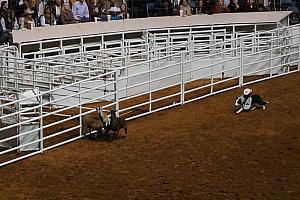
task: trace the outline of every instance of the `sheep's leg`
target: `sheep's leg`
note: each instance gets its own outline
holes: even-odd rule
[[[114,131],[112,135],[111,140],[112,142],[114,139],[114,138],[116,131]]]
[[[106,131],[105,129],[105,134],[104,135],[106,140],[109,140],[109,132],[110,130],[108,128]]]
[[[102,128],[101,126],[97,131],[97,135],[99,139],[99,135],[101,138],[102,134],[102,131],[103,133]]]
[[[86,134],[88,127],[85,128],[85,131],[82,126],[82,130],[84,130],[83,137],[85,139]]]
[[[114,138],[115,140],[119,132],[119,130],[117,130],[116,134],[115,134]]]
[[[95,137],[92,133],[92,127],[89,127],[90,139],[95,139]]]
[[[114,131],[112,138],[111,142],[112,141],[117,138],[116,137],[118,134],[119,130],[115,130],[117,131]]]

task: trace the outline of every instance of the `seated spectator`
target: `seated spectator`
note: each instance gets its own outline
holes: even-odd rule
[[[32,16],[33,20],[34,18],[35,24],[38,17],[38,9],[37,5],[38,1],[36,0],[31,0],[27,1],[29,2],[29,8],[32,12],[33,11]]]
[[[242,11],[240,9],[240,7],[238,1],[239,0],[230,0],[230,2],[228,6],[229,9],[231,13],[234,13]]]
[[[126,4],[123,3],[120,8],[119,19],[125,19],[129,18],[129,13],[127,12],[127,8]]]
[[[101,8],[102,10],[100,11],[105,12],[111,8],[111,4],[110,0],[104,0],[102,3]]]
[[[7,25],[8,24],[7,26],[10,32],[13,30],[15,30],[19,29],[19,24],[17,18],[12,10],[9,9],[8,12],[8,21]]]
[[[55,21],[56,20],[54,15],[51,11],[50,5],[46,5],[44,10],[45,24],[47,24],[51,26],[54,25]]]
[[[101,13],[101,7],[100,2],[99,0],[96,4],[96,1],[95,4],[90,4],[89,7],[90,14],[91,18],[90,17],[91,21],[96,17],[99,18]]]
[[[19,21],[20,21],[20,27],[23,28],[32,29],[30,28],[35,27],[34,18],[33,20],[32,14],[34,14],[34,11],[30,10],[32,9],[27,8],[24,12],[22,16]]]
[[[172,16],[173,14],[173,12],[171,4],[169,0],[164,0],[163,4],[162,2],[162,7],[159,12],[159,15],[162,16]]]
[[[198,0],[197,3],[197,10],[196,14],[203,14],[204,9],[203,8],[203,0]]]
[[[244,10],[244,12],[258,12],[259,10],[257,6],[255,5],[254,4],[254,0],[247,0],[246,3]]]
[[[80,22],[86,22],[90,21],[89,18],[89,10],[87,5],[85,1],[83,0],[78,0],[73,4],[72,9],[73,15],[75,19],[76,20]]]
[[[240,9],[239,7],[240,11],[241,12],[245,12],[246,7],[247,3],[246,1],[248,0],[239,0],[238,2]]]
[[[213,0],[203,0],[203,6],[201,12],[204,14],[213,14],[213,10],[215,3],[215,1]]]
[[[196,8],[197,8],[195,0],[189,0],[187,1],[189,6],[191,7],[191,11],[193,15],[196,14]]]
[[[270,11],[271,9],[270,5],[271,7],[271,0],[270,1],[268,0],[263,0],[263,11]]]
[[[120,8],[116,6],[114,0],[111,0],[110,2],[110,6],[111,6],[109,10],[109,14],[111,15],[111,19],[114,20],[118,20],[119,18]]]
[[[213,13],[217,14],[218,13],[229,13],[230,11],[228,7],[224,5],[224,0],[220,0],[216,1],[216,2],[213,8]]]
[[[69,4],[70,3],[64,3],[62,7],[61,13],[60,15],[60,19],[62,24],[72,24],[76,22],[75,20]]]
[[[52,11],[54,15],[55,19],[57,23],[55,24],[59,25],[63,23],[61,23],[61,18],[60,14],[61,16],[62,4],[62,0],[55,0],[55,3],[52,9]]]
[[[190,6],[188,4],[187,0],[182,0],[182,2],[179,7],[177,13],[179,15],[181,9],[183,12],[183,16],[190,16],[192,15],[192,11]]]

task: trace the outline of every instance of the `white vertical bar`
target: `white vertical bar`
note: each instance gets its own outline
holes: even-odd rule
[[[43,134],[43,98],[41,93],[40,96],[40,102],[39,100],[40,106],[40,114],[39,112],[40,118],[40,129],[41,127],[40,132],[40,150],[42,154],[43,152],[44,147]]]
[[[147,55],[148,64],[149,76],[149,112],[153,111],[152,110],[152,76],[151,69],[152,71],[151,65],[151,61],[149,56],[149,52]],[[149,44],[147,44],[148,48],[148,53],[149,51]]]
[[[149,111],[152,111],[152,83],[151,85],[152,81],[151,70],[149,74],[150,74],[149,77],[150,75],[150,79],[149,92],[150,90],[149,97]]]
[[[291,40],[292,36],[292,29],[288,29],[290,30],[287,30],[288,36],[287,35],[288,39],[287,38],[288,51],[287,49],[288,53],[287,62],[289,63],[287,67],[288,67],[288,70],[286,71],[290,72],[291,64],[290,65],[291,59],[291,50],[292,38]]]
[[[240,76],[239,83],[240,87],[243,86],[243,80],[244,82],[243,77],[243,58],[244,44],[243,37],[241,37],[240,40]]]
[[[184,70],[183,66],[184,58],[184,52],[181,52],[180,60],[181,60],[180,64],[181,78],[181,98],[180,96],[181,105],[185,104],[184,103],[184,97],[185,99],[184,94]]]
[[[18,89],[19,88],[18,85],[18,63],[17,62],[18,58],[16,56],[14,59],[14,77],[15,81],[14,79],[15,88]]]
[[[78,135],[82,136],[83,135],[82,130],[82,126],[83,128],[82,124],[82,120],[83,122],[82,117],[82,98],[81,91],[82,93],[81,89],[82,91],[81,82],[79,82],[79,115],[80,119],[79,121],[81,129],[80,127],[80,134]]]
[[[81,36],[80,39],[80,52],[83,52],[84,50],[84,43],[83,36]]]
[[[298,71],[300,71],[300,27],[298,24],[298,29],[297,34],[298,36],[297,35],[298,41]]]
[[[116,115],[118,118],[119,114],[119,99],[118,84],[119,84],[118,81],[118,72],[119,72],[118,68],[115,68],[115,78],[114,82],[115,81],[114,85],[115,89],[115,102],[116,104],[115,105]]]
[[[18,101],[16,106],[18,114],[17,115],[17,120],[18,124],[17,128],[17,132],[18,136],[20,134],[21,128],[20,121],[21,123],[21,118],[20,114],[21,116],[20,109],[21,111],[20,106],[20,101]],[[15,139],[17,140],[17,146],[21,145],[20,144],[20,140],[19,136]],[[17,99],[20,100],[20,93],[17,94]],[[18,154],[19,153],[21,152],[19,147],[17,150]]]
[[[270,52],[271,50],[270,55],[270,68],[271,66],[270,73],[270,77],[274,76],[273,75],[273,43],[274,39],[273,41],[274,37],[274,33],[272,33],[271,36],[271,45]]]
[[[214,61],[215,55],[214,57],[215,51],[216,36],[212,33],[214,32],[211,32],[212,42],[212,48],[211,55],[212,53],[211,58],[211,64],[212,64],[216,63]],[[213,93],[213,87],[214,89],[213,80],[214,82],[213,78],[213,74],[212,76],[213,72],[213,69],[214,65],[211,65],[210,70],[211,68],[211,82],[210,93]]]
[[[32,67],[33,79],[33,89],[37,88],[36,87],[36,83],[37,85],[36,81],[37,83],[36,76],[36,66],[35,61],[32,61],[33,65]]]

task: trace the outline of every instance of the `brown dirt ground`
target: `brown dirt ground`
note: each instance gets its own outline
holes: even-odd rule
[[[300,72],[251,85],[252,89],[270,102],[266,110],[259,109],[237,115],[233,113],[233,99],[242,92],[242,88],[223,93],[195,102],[137,119],[129,122],[129,132],[126,140],[123,131],[119,134],[118,139],[113,142],[97,141],[86,139],[79,140],[36,156],[4,167],[0,168],[0,199],[256,199],[300,199],[300,86]]]

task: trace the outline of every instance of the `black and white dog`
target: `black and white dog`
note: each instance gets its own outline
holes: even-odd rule
[[[236,109],[237,107],[238,109],[236,112],[237,114],[243,111],[255,110],[253,109],[255,109],[257,105],[262,106],[262,109],[264,109],[266,108],[266,104],[270,103],[268,102],[263,100],[260,95],[256,94],[253,94],[252,96],[252,90],[247,88],[247,89],[244,90],[244,94],[241,96],[236,98],[235,105]]]

